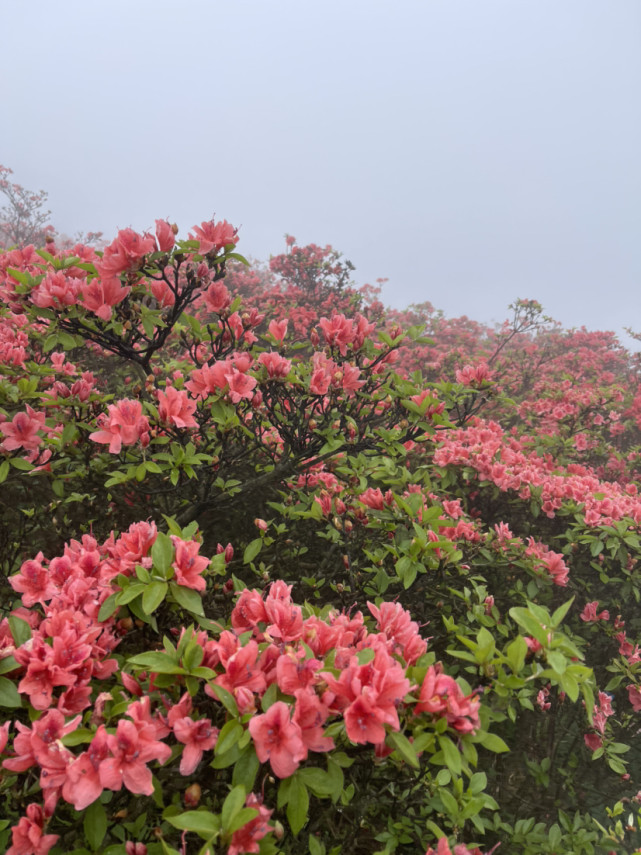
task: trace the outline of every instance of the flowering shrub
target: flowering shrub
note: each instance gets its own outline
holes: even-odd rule
[[[10,853],[295,853],[486,853],[623,853],[638,843],[638,715],[641,705],[639,598],[638,364],[608,337],[562,331],[543,319],[533,300],[516,303],[513,324],[491,331],[464,320],[448,322],[427,307],[385,314],[371,289],[359,293],[349,282],[350,265],[330,248],[289,246],[267,269],[245,274],[235,229],[226,222],[203,222],[180,241],[177,227],[159,219],[152,234],[123,229],[102,251],[80,243],[71,248],[20,246],[0,254],[0,559],[5,586],[0,590],[0,744],[6,819],[0,820],[0,841]],[[415,320],[426,322],[435,339],[426,339]]]

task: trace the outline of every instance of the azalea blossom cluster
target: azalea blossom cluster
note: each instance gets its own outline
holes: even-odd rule
[[[41,279],[30,295],[30,300],[39,308],[62,309],[77,305],[83,306],[103,321],[110,321],[114,307],[121,303],[131,291],[131,284],[123,284],[120,277],[126,273],[129,282],[139,279],[147,256],[156,252],[169,253],[175,245],[175,229],[167,221],[157,220],[155,234],[140,234],[129,228],[120,231],[112,243],[107,246],[101,256],[92,249],[75,246],[72,251],[78,254],[84,263],[92,264],[97,274],[92,277],[84,267],[76,266],[60,271],[49,271],[42,278],[38,265],[41,259],[27,248],[27,259],[15,255],[19,250],[8,253],[6,259],[9,271],[4,284],[9,296],[17,283],[11,274],[9,265],[25,267],[25,260],[33,266],[32,272]],[[237,242],[237,231],[225,221],[221,223],[205,222],[194,228],[193,240],[198,242],[198,252],[204,255],[218,251]]]
[[[467,428],[439,432],[440,447],[434,452],[434,463],[439,466],[465,466],[476,470],[479,480],[491,482],[503,491],[513,491],[526,500],[539,493],[543,512],[552,519],[564,503],[570,501],[583,505],[582,514],[587,526],[601,526],[628,517],[641,525],[641,503],[636,486],[632,484],[623,487],[615,483],[601,481],[587,468],[578,464],[569,464],[564,472],[550,456],[541,457],[529,449],[530,441],[527,437],[508,434],[495,422],[477,419]]]
[[[385,747],[386,725],[396,731],[400,730],[399,710],[412,686],[404,670],[421,657],[427,646],[407,612],[397,604],[383,603],[380,608],[369,602],[368,607],[377,622],[379,633],[368,632],[361,612],[350,617],[332,612],[325,622],[314,616],[303,619],[302,610],[291,602],[291,587],[278,582],[273,584],[266,599],[256,591],[244,590],[232,614],[232,626],[237,633],[252,632],[252,639],[242,648],[243,676],[252,674],[251,683],[239,686],[235,679],[217,678],[224,687],[233,692],[240,709],[246,712],[254,702],[246,690],[262,693],[274,680],[282,693],[294,698],[293,715],[285,702],[276,702],[265,714],[254,716],[249,726],[260,760],[269,761],[275,774],[280,777],[290,776],[310,751],[327,751],[333,747],[333,740],[323,737],[322,726],[329,718],[342,717],[348,739],[357,744],[372,744],[379,754],[389,753]],[[430,666],[420,688],[414,714],[425,713],[447,719],[449,725],[459,732],[474,732],[478,727],[479,700],[476,696],[465,697],[456,681],[441,674],[437,666]],[[268,662],[274,657],[276,644],[280,644],[283,652],[267,672],[256,663],[250,672],[247,663]],[[325,669],[324,661],[331,652],[334,673]],[[259,644],[270,643],[259,659]],[[359,661],[364,651],[369,652],[365,664]]]
[[[165,763],[171,754],[168,735],[181,745],[180,774],[193,775],[205,752],[215,748],[219,731],[208,717],[201,717],[189,692],[172,701],[166,694],[145,695],[141,682],[125,670],[120,679],[134,698],[112,732],[102,723],[111,694],[104,690],[95,701],[91,720],[97,727],[86,750],[76,754],[61,741],[80,726],[83,711],[91,706],[92,682],[107,683],[116,674],[117,660],[109,658],[127,624],[114,619],[98,620],[100,607],[122,576],[130,576],[136,566],[152,569],[151,550],[158,534],[154,523],[133,524],[127,533],[100,545],[89,535],[68,544],[63,555],[47,562],[42,554],[25,562],[10,583],[22,595],[23,607],[13,614],[31,625],[31,639],[16,648],[6,618],[1,626],[4,656],[13,654],[20,669],[18,688],[43,715],[29,727],[17,721],[12,753],[4,762],[4,768],[17,773],[39,768],[45,816],[52,816],[60,798],[82,811],[108,789],[149,796],[153,790],[149,762]],[[216,699],[217,685],[231,694],[241,715],[254,712],[248,726],[258,756],[280,778],[290,777],[311,752],[328,752],[336,746],[333,738],[325,735],[324,726],[332,720],[343,721],[347,738],[354,744],[371,744],[380,757],[392,751],[385,744],[387,732],[402,730],[401,716],[443,719],[458,734],[474,733],[479,727],[479,698],[465,695],[454,680],[442,672],[441,665],[429,665],[421,685],[414,685],[405,671],[425,653],[427,645],[408,612],[396,603],[367,604],[378,631],[369,631],[362,614],[329,613],[328,617],[308,616],[291,600],[291,586],[275,581],[266,595],[251,589],[242,590],[231,616],[231,630],[224,630],[216,640],[203,631],[193,637],[202,650],[202,665],[215,675],[204,684],[205,693]],[[199,543],[172,536],[174,573],[178,583],[201,591],[205,585],[202,572],[210,561],[197,554]],[[256,706],[274,683],[281,697],[259,715]],[[2,750],[8,744],[9,723],[2,728]],[[40,820],[27,816],[35,829]],[[149,676],[149,690],[153,691],[154,675]],[[41,605],[44,616],[33,608]],[[23,833],[18,825],[14,838]]]
[[[0,728],[5,773],[40,785],[43,806],[32,804],[14,826],[12,855],[49,851],[73,808],[83,811],[109,792],[149,797],[153,778],[177,800],[173,782],[198,776],[204,790],[199,820],[217,819],[224,786],[262,762],[263,796],[245,789],[244,804],[253,817],[223,839],[231,855],[259,851],[261,839],[276,827],[262,797],[278,788],[280,797],[324,778],[334,751],[345,748],[357,757],[395,755],[392,763],[375,765],[367,785],[354,774],[336,823],[346,829],[388,770],[395,784],[411,771],[399,761],[440,749],[453,781],[471,772],[472,741],[494,751],[481,725],[481,697],[446,672],[449,660],[485,685],[484,707],[517,710],[529,703],[551,710],[556,686],[565,702],[554,707],[561,717],[586,716],[571,692],[593,685],[579,654],[586,639],[603,633],[622,658],[591,662],[614,695],[600,691],[578,763],[597,750],[624,781],[617,743],[640,711],[639,645],[625,635],[618,590],[608,589],[614,566],[634,594],[638,545],[641,400],[633,361],[607,336],[536,329],[535,305],[524,301],[513,329],[489,330],[466,319],[447,321],[427,305],[383,318],[371,293],[350,288],[346,268],[329,248],[294,246],[266,270],[240,271],[234,268],[236,232],[227,222],[202,223],[181,243],[172,224],[160,219],[153,234],[123,230],[101,254],[91,247],[22,249],[0,254],[0,350],[3,409],[0,413],[0,482],[6,482],[8,517],[14,496],[33,495],[33,523],[16,524],[15,554],[31,556],[9,582],[24,604],[0,624],[1,689],[24,707]],[[212,552],[214,535],[235,543],[216,550],[235,573],[223,584],[207,584],[209,562],[189,527],[161,537],[154,522],[131,523],[143,502],[149,515],[199,524]],[[470,840],[470,830],[445,808],[431,855],[482,855],[453,840]],[[572,630],[541,635],[530,628],[574,592],[582,590],[566,617]],[[45,558],[49,534],[60,543],[72,528],[85,525],[83,501],[96,534],[72,540],[56,558]],[[526,637],[501,649],[526,598],[533,601]],[[509,744],[504,766],[521,780],[511,717],[496,728]],[[426,317],[436,342],[401,348],[407,330]],[[278,575],[311,591],[313,606],[297,606],[285,581],[252,591]],[[430,654],[416,621],[438,627]],[[479,660],[492,635],[500,666]],[[193,782],[184,794],[185,809],[199,805]],[[472,788],[455,795],[461,812],[469,809]],[[224,756],[229,732],[242,763]],[[544,689],[528,680],[546,662]],[[144,855],[145,843],[126,842],[128,855]],[[596,660],[606,645],[590,645],[585,655]],[[208,619],[231,613],[227,630]],[[604,671],[615,660],[619,685]],[[378,834],[392,814],[371,822]],[[248,583],[232,609],[232,591]],[[370,599],[364,616],[352,603]],[[111,352],[122,358],[112,375]],[[426,845],[425,828],[411,832]],[[422,801],[415,816],[432,811]]]
[[[112,620],[98,621],[99,606],[113,593],[114,579],[119,575],[130,576],[137,564],[151,566],[149,554],[157,535],[156,524],[144,522],[132,525],[120,538],[111,537],[100,546],[91,535],[84,535],[80,541],[72,540],[66,545],[63,555],[47,561],[42,553],[24,562],[18,573],[10,578],[10,585],[21,595],[24,608],[14,613],[29,623],[33,633],[29,641],[15,650],[7,618],[0,623],[0,655],[12,654],[24,671],[17,690],[28,696],[31,704],[36,710],[47,710],[53,703],[65,715],[76,714],[89,706],[92,692],[91,680],[107,680],[117,668],[117,661],[109,656],[118,644],[117,628]],[[172,536],[174,551],[173,572],[178,585],[202,591],[206,584],[202,574],[210,562],[206,557],[198,555],[199,543]],[[38,604],[43,607],[44,617],[37,611],[25,612]],[[53,696],[61,688],[61,695]]]

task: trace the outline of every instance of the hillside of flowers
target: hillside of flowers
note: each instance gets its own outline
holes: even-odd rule
[[[641,790],[641,363],[612,334],[562,329],[532,300],[516,300],[504,325],[492,329],[466,318],[448,319],[427,303],[401,311],[384,308],[378,287],[355,287],[351,267],[332,247],[298,246],[294,238],[267,264],[249,264],[237,251],[238,231],[224,220],[204,222],[186,230],[159,219],[147,233],[124,228],[108,243],[38,240],[0,250],[0,797],[0,848],[12,855],[206,855],[340,855],[512,855],[615,855],[639,851]]]

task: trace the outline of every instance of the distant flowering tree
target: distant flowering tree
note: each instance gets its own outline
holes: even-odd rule
[[[44,246],[47,237],[52,235],[54,228],[48,223],[51,211],[45,208],[48,196],[46,191],[29,191],[11,180],[12,170],[0,164],[0,191],[7,202],[0,209],[0,247],[33,245]]]

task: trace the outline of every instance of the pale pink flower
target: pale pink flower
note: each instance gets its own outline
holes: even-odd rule
[[[598,601],[594,601],[586,604],[586,605],[580,615],[581,620],[585,622],[595,622],[601,620],[609,620],[610,615],[608,610],[603,610],[601,613],[597,614],[598,605]]]
[[[179,390],[172,386],[167,386],[165,392],[158,390],[156,394],[159,402],[159,416],[162,421],[172,423],[179,428],[185,428],[198,427],[198,423],[195,419],[193,415],[196,409],[196,402],[188,399],[187,392],[183,390]]]
[[[288,705],[281,701],[277,701],[269,708],[265,714],[254,716],[250,721],[248,727],[253,740],[258,758],[262,764],[269,761],[273,772],[278,778],[288,778],[295,772],[301,761],[307,757],[308,751],[301,738],[301,730],[298,724],[291,721]]]
[[[212,749],[216,744],[219,732],[217,728],[213,727],[211,721],[206,718],[194,721],[191,717],[187,716],[176,720],[173,724],[173,730],[177,740],[185,745],[181,758],[180,773],[184,776],[192,775],[202,758],[204,751]]]
[[[237,230],[225,220],[217,223],[213,221],[202,222],[200,226],[193,226],[193,233],[188,234],[190,239],[199,241],[199,253],[205,255],[213,251],[217,251],[224,248],[229,245],[234,245],[238,242]]]
[[[12,451],[22,447],[26,450],[31,451],[37,450],[42,442],[42,438],[38,435],[38,431],[45,429],[45,412],[36,412],[27,404],[26,411],[17,413],[11,421],[5,421],[0,424],[0,430],[7,438],[2,442],[2,446],[5,451]]]
[[[16,826],[12,826],[12,846],[7,849],[6,855],[46,855],[59,839],[59,835],[44,834],[45,816],[43,809],[39,805],[29,804],[26,810],[26,817],[22,817]]]
[[[109,414],[100,416],[98,422],[101,429],[90,434],[89,438],[96,442],[109,445],[109,452],[116,454],[120,452],[122,445],[133,445],[138,441],[148,439],[149,424],[147,419],[142,413],[142,404],[138,400],[124,399],[108,406]]]

